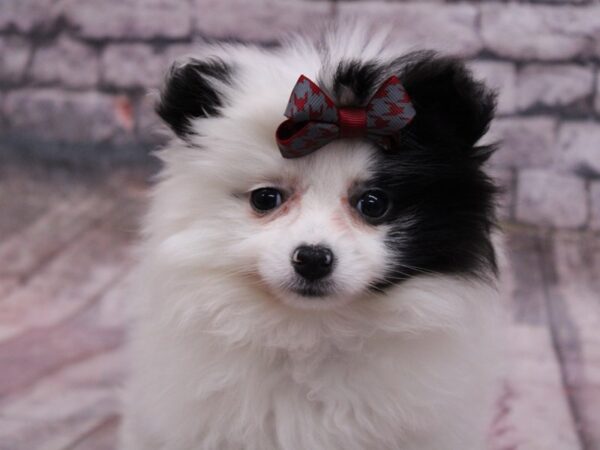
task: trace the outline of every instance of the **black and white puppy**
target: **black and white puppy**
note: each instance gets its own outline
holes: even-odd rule
[[[476,145],[487,129],[494,112],[494,96],[456,59],[424,51],[400,56],[380,37],[358,30],[330,33],[318,45],[299,38],[275,50],[239,45],[214,46],[205,56],[173,66],[156,110],[175,133],[172,142],[160,153],[165,165],[146,219],[134,306],[137,320],[132,335],[132,377],[126,393],[123,450],[335,450],[482,450],[490,417],[496,363],[494,325],[498,303],[496,253],[493,243],[495,186],[481,168],[494,148]],[[364,108],[385,81],[395,75],[408,94],[415,114],[410,122],[390,138],[387,148],[360,137],[335,139],[306,156],[289,159],[281,156],[275,137],[292,90],[301,73],[315,82],[338,107]]]

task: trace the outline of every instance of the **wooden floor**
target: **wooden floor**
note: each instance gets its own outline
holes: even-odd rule
[[[133,259],[131,249],[146,190],[143,176],[125,172],[93,176],[11,166],[0,168],[0,450],[114,450],[119,418],[117,392],[126,367],[122,350],[126,321],[126,289]],[[491,434],[490,450],[555,450],[600,449],[600,236],[573,232],[549,232],[506,225],[509,248],[505,282],[505,301],[510,311],[506,335],[508,371],[497,405],[497,416]]]

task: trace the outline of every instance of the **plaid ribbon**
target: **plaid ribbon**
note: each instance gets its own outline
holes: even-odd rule
[[[390,137],[397,133],[413,119],[415,111],[408,94],[396,76],[389,77],[380,87],[364,108],[338,107],[321,88],[305,76],[301,74],[293,90],[284,114],[288,119],[281,123],[276,132],[277,143],[283,158],[295,158],[305,156],[317,150],[335,139],[344,138],[367,138],[384,147],[388,146]]]

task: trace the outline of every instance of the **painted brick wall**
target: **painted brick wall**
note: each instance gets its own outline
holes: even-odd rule
[[[506,218],[530,224],[578,229],[600,229],[600,0],[493,1],[244,0],[0,0],[0,154],[24,155],[48,160],[94,164],[110,164],[143,160],[148,151],[162,141],[152,109],[153,98],[148,93],[157,88],[170,61],[192,49],[200,39],[233,39],[271,45],[284,33],[311,24],[311,30],[331,20],[345,20],[358,16],[377,23],[391,23],[399,49],[428,47],[464,56],[478,76],[500,90],[498,119],[486,139],[502,139],[503,147],[489,164],[494,175],[506,188],[501,214]]]

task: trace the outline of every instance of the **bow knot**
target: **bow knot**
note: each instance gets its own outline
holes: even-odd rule
[[[415,115],[415,111],[408,95],[396,76],[389,77],[380,87],[365,108],[349,107],[337,107],[328,95],[319,86],[301,74],[293,90],[285,112],[287,119],[277,128],[276,137],[279,148],[284,158],[294,158],[308,155],[337,138],[356,138],[365,137],[384,147],[388,139],[407,125]]]
[[[346,138],[361,137],[367,132],[367,116],[365,108],[338,108],[338,124],[340,128],[340,137]]]

